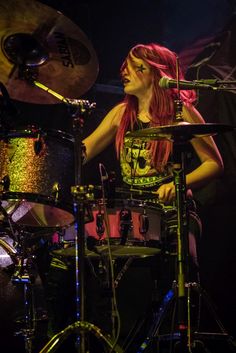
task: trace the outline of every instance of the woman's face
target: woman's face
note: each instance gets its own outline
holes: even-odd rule
[[[144,96],[151,93],[152,89],[153,77],[151,69],[149,65],[145,61],[141,59],[136,57],[131,53],[128,58],[125,66],[122,71],[122,76],[124,88],[124,92],[127,94],[134,95],[138,97]]]

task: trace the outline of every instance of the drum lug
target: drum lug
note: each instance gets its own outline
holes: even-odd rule
[[[43,139],[41,135],[41,133],[40,131],[37,137],[34,142],[34,151],[36,156],[38,156],[41,152],[43,148]]]
[[[120,225],[119,230],[121,238],[120,243],[120,245],[125,245],[125,244],[127,240],[129,230],[130,232],[133,228],[133,226],[131,210],[126,208],[123,208],[120,212],[119,216],[120,220]]]
[[[61,187],[59,183],[57,182],[55,182],[52,187],[52,193],[53,199],[55,202],[59,201],[60,197]]]
[[[149,219],[147,213],[146,215],[146,210],[144,209],[142,214],[139,215],[139,225],[140,223],[139,230],[140,234],[144,235],[148,232],[149,228]]]
[[[94,200],[94,185],[79,185],[75,186],[72,186],[71,189],[71,193],[73,196],[74,197],[81,201],[88,200]]]
[[[104,234],[105,230],[104,221],[104,216],[102,212],[100,210],[96,215],[96,232],[100,239]]]
[[[9,191],[10,185],[10,179],[8,175],[6,175],[2,178],[1,183],[2,187],[3,185],[3,191],[5,192]]]

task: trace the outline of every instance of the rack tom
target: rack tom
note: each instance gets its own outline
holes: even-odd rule
[[[20,225],[34,227],[62,227],[71,224],[74,219],[72,208],[71,186],[74,185],[73,139],[71,135],[56,130],[44,131],[31,128],[26,130],[12,131],[1,135],[0,146],[0,163],[1,197],[2,206],[14,222]],[[3,221],[6,218],[2,213],[1,217]]]

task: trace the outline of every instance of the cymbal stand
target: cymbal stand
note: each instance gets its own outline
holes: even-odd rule
[[[191,339],[190,324],[189,301],[186,296],[185,281],[188,274],[188,248],[189,250],[188,241],[188,219],[186,201],[186,186],[185,163],[185,150],[187,139],[183,135],[173,137],[173,174],[175,189],[175,198],[177,213],[177,227],[176,231],[177,241],[177,296],[178,322],[178,326],[181,338],[180,342],[185,348],[186,342],[191,352]],[[177,124],[183,122],[182,109],[182,102],[180,97],[179,82],[179,62],[177,56],[176,61],[176,73],[178,85],[177,89],[178,93],[178,97],[175,101],[175,120]]]
[[[175,198],[177,213],[177,228],[176,232],[177,238],[177,298],[178,322],[177,323],[180,334],[180,344],[183,349],[187,346],[188,352],[191,352],[191,347],[192,343],[191,341],[190,318],[190,303],[189,296],[186,296],[186,290],[185,285],[186,275],[188,275],[188,254],[189,250],[188,239],[188,219],[186,201],[186,186],[185,163],[185,149],[187,140],[185,136],[180,135],[173,138],[173,157],[174,161],[173,166],[173,173],[175,189]],[[183,122],[182,109],[183,104],[180,96],[179,75],[179,59],[177,56],[176,59],[177,94],[177,98],[175,101],[175,122],[179,123]]]
[[[236,352],[236,344],[226,331],[208,297],[206,292],[201,287],[199,283],[193,282],[189,282],[189,246],[188,242],[189,222],[189,216],[187,207],[186,190],[185,157],[186,143],[193,137],[180,134],[172,135],[174,160],[173,169],[173,174],[176,194],[175,198],[177,214],[176,234],[177,238],[177,273],[172,287],[166,294],[153,320],[153,324],[149,331],[148,336],[139,349],[138,353],[144,352],[149,345],[154,343],[158,345],[163,341],[171,341],[171,346],[170,353],[177,351],[183,353],[192,353],[195,348],[200,348],[200,352],[210,353],[203,343],[205,339],[226,339],[230,352]],[[191,314],[192,304],[190,295],[192,290],[196,292],[198,296],[198,304],[199,308],[203,298],[207,308],[215,322],[220,332],[199,332],[200,320],[200,312],[197,313],[197,323],[195,332],[192,327],[192,319]],[[177,313],[174,313],[173,321],[177,316],[177,329],[174,333],[175,328],[172,321],[172,325],[170,334],[161,334],[160,329],[172,304],[175,300],[174,312],[177,307]],[[158,352],[162,352],[159,348],[154,346]],[[175,339],[176,343],[173,350],[173,342]]]
[[[95,106],[92,105],[88,107],[88,101],[81,102],[81,105],[72,116],[73,118],[74,143],[75,169],[75,186],[72,186],[71,190],[73,197],[74,212],[76,229],[75,243],[76,281],[76,321],[72,328],[79,333],[76,344],[79,353],[87,353],[85,335],[86,331],[91,331],[92,326],[96,337],[105,339],[101,334],[101,330],[94,325],[85,321],[85,277],[84,279],[85,269],[84,263],[85,255],[85,236],[84,232],[85,208],[86,198],[89,194],[90,188],[81,185],[82,177],[82,159],[86,152],[82,143],[82,138],[83,114],[88,114],[90,109],[91,109]],[[118,353],[122,353],[122,351],[116,343],[112,343],[110,339],[104,340],[111,350],[111,352]],[[63,331],[67,332],[70,326]]]
[[[228,337],[227,333],[215,312],[205,293],[198,284],[189,282],[189,246],[188,242],[189,230],[188,222],[189,216],[187,208],[185,162],[185,154],[187,142],[191,140],[194,136],[182,133],[178,134],[173,134],[170,139],[173,141],[173,174],[175,189],[175,198],[177,214],[177,226],[176,230],[177,242],[177,269],[176,280],[174,281],[172,291],[169,291],[165,297],[163,305],[159,308],[159,316],[157,322],[157,332],[159,332],[160,327],[166,313],[166,309],[176,295],[177,313],[177,334],[180,351],[182,353],[192,353],[192,348],[194,348],[197,339],[201,347],[207,352],[203,343],[194,332],[194,341],[191,325],[191,315],[190,310],[191,304],[190,293],[191,289],[196,289],[200,300],[202,295],[205,299],[209,310],[210,309],[217,324],[221,332],[220,335]],[[175,101],[175,124],[179,124],[183,123],[182,106],[183,105],[180,94],[179,73],[179,58],[176,56],[177,97]],[[172,331],[170,338],[173,342],[174,335]],[[159,334],[159,341],[162,339]]]
[[[19,242],[15,256],[15,269],[11,279],[12,283],[16,285],[23,285],[24,301],[24,327],[19,331],[15,334],[24,336],[25,348],[26,353],[33,353],[33,339],[35,338],[36,324],[36,315],[34,295],[34,286],[36,275],[36,271],[34,265],[34,256],[31,254],[27,254],[26,243],[26,238],[23,231],[19,236]]]
[[[96,326],[85,321],[85,303],[84,280],[85,235],[84,233],[85,205],[85,201],[91,192],[91,187],[81,186],[82,176],[82,171],[83,157],[85,154],[84,147],[82,143],[82,129],[84,121],[82,116],[89,113],[96,107],[96,103],[91,103],[87,100],[75,99],[70,99],[63,96],[31,77],[30,83],[52,95],[62,102],[66,104],[72,112],[74,140],[74,164],[75,162],[74,175],[75,185],[71,187],[71,192],[73,199],[73,205],[75,220],[76,235],[75,238],[75,256],[76,298],[76,323],[69,326],[58,334],[54,335],[50,341],[43,347],[40,353],[45,353],[54,352],[64,339],[70,334],[76,332],[80,332],[77,338],[76,346],[79,352],[80,353],[85,353],[85,331],[93,331],[97,337],[104,337]],[[119,346],[111,344],[110,340],[104,339],[105,343],[109,342],[108,344],[114,353],[120,353],[121,351]],[[91,327],[95,328],[92,330]]]
[[[85,267],[84,269],[85,246],[84,223],[85,210],[84,206],[85,196],[85,188],[81,186],[82,176],[82,157],[83,153],[82,138],[82,130],[83,122],[82,115],[83,105],[81,110],[80,106],[73,115],[74,149],[74,160],[75,166],[74,170],[75,174],[74,176],[75,184],[71,190],[73,198],[73,204],[75,219],[76,234],[75,239],[75,265],[76,287],[76,321],[85,322],[85,295],[84,288],[85,284],[84,279]],[[82,329],[77,339],[76,343],[80,353],[84,353],[86,349],[85,344],[85,333]]]
[[[187,301],[185,283],[188,276],[188,219],[186,203],[186,193],[185,164],[185,157],[184,148],[185,144],[180,141],[174,141],[174,157],[173,174],[175,187],[176,197],[177,223],[176,236],[177,234],[177,297],[178,319],[178,326],[180,333],[181,344],[186,345],[190,348],[191,344],[190,326],[189,317],[189,307]]]
[[[154,352],[163,352],[159,346],[161,342],[170,342],[170,353],[176,352],[187,353],[191,353],[199,348],[198,352],[202,352],[209,353],[209,350],[205,347],[204,340],[209,339],[217,340],[221,339],[225,339],[231,352],[236,352],[236,345],[226,331],[208,297],[206,292],[201,287],[199,283],[189,281],[189,269],[188,218],[189,218],[186,199],[185,153],[185,147],[186,143],[190,138],[182,135],[173,137],[174,143],[174,161],[173,172],[176,195],[175,199],[176,203],[177,215],[176,233],[177,239],[177,273],[171,289],[165,295],[157,311],[153,317],[153,323],[150,328],[147,336],[145,340],[141,345],[137,353],[149,351],[150,344]],[[199,332],[200,322],[200,312],[199,312],[203,298],[209,312],[214,320],[219,330],[218,332]],[[173,315],[172,319],[177,321],[175,326],[172,320],[170,333],[166,334],[160,332],[161,328],[167,317],[173,304],[174,304]],[[198,311],[196,314],[196,327],[192,327],[192,302],[191,295],[192,291],[196,292],[198,300],[197,306]],[[172,345],[175,340],[176,344]]]

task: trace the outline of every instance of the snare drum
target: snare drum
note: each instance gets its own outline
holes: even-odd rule
[[[154,255],[160,252],[160,243],[161,239],[163,210],[160,204],[156,204],[148,203],[141,200],[130,200],[116,199],[114,202],[114,207],[106,207],[106,212],[102,200],[97,200],[91,205],[92,209],[93,221],[85,224],[85,233],[89,250],[91,248],[90,244],[95,245],[99,253],[106,253],[108,248],[108,243],[107,238],[109,237],[113,255],[117,257],[121,256],[145,256]],[[75,229],[73,226],[65,230],[64,239],[70,241],[74,239],[75,235]],[[74,255],[74,248],[68,248],[59,251],[61,255]],[[107,211],[107,217],[104,216]]]
[[[162,210],[158,205],[148,204],[143,201],[137,200],[116,199],[114,203],[114,207],[106,207],[106,211],[105,210],[102,200],[98,200],[92,207],[93,221],[85,225],[85,230],[86,236],[91,236],[98,240],[105,240],[109,235],[109,238],[118,238],[122,244],[122,237],[124,241],[133,243],[138,242],[144,243],[152,240],[155,241],[159,241],[161,233],[161,218]],[[105,212],[107,212],[108,225],[106,223]]]
[[[11,217],[13,221],[21,225],[35,227],[60,227],[71,224],[74,220],[72,208],[71,186],[75,184],[73,179],[74,175],[73,170],[74,166],[73,141],[71,136],[61,131],[51,131],[43,132],[39,130],[30,130],[12,131],[1,137],[0,146],[0,178],[2,186],[2,205]]]

